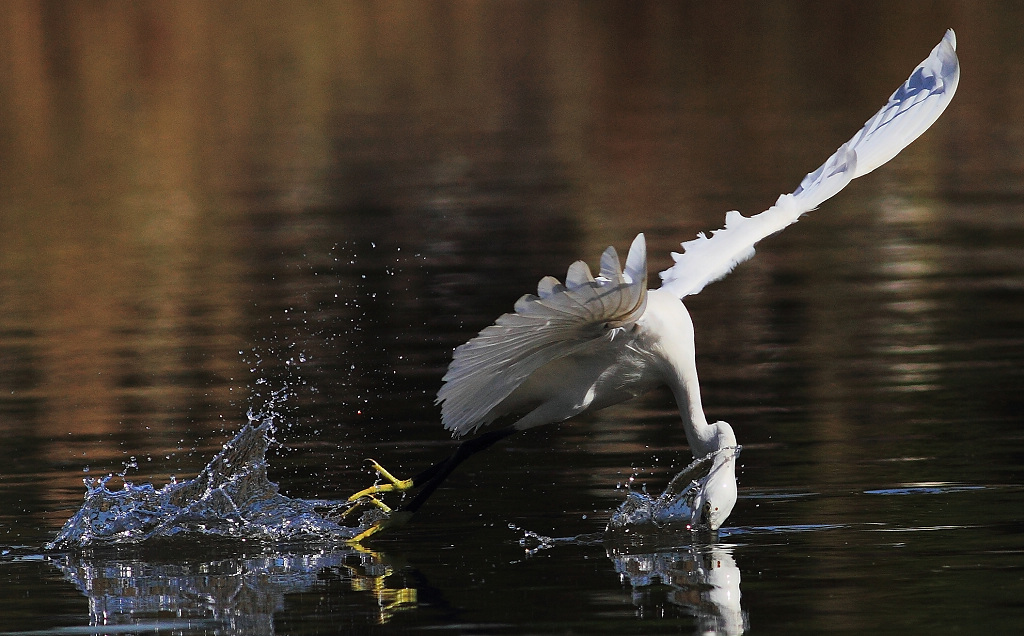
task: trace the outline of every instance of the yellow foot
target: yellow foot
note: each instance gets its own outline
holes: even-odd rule
[[[403,491],[411,489],[414,487],[412,479],[399,480],[391,474],[377,462],[371,459],[369,461],[373,468],[385,479],[390,483],[376,484],[360,491],[349,497],[348,501],[353,502],[361,498],[381,493],[396,491]]]
[[[345,519],[355,511],[362,508],[367,504],[371,504],[386,513],[390,514],[392,510],[388,505],[371,495],[365,495],[356,500],[350,500],[351,505],[340,514],[340,519]]]
[[[346,541],[350,544],[358,544],[367,538],[376,534],[387,528],[405,525],[411,517],[412,513],[400,511],[396,511],[386,518],[376,521],[367,529]]]
[[[353,544],[358,544],[369,537],[384,529],[386,526],[385,520],[379,520],[373,524],[368,528],[359,534],[346,540],[346,543]]]

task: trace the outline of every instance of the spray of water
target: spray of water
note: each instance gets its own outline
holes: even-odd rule
[[[272,400],[266,415],[249,415],[249,420],[195,478],[174,481],[158,489],[149,483],[136,485],[127,480],[119,491],[107,489],[110,476],[86,480],[87,493],[81,509],[67,521],[54,540],[44,547],[48,550],[62,550],[98,545],[139,544],[156,538],[193,536],[274,541],[344,541],[364,530],[384,513],[374,509],[364,511],[357,526],[342,525],[342,514],[348,507],[347,502],[295,499],[280,494],[277,484],[268,479],[267,451],[274,442],[275,404]]]
[[[741,445],[721,449],[695,460],[673,478],[663,493],[656,497],[651,496],[644,492],[631,491],[610,519],[607,528],[609,533],[628,532],[634,528],[683,528],[695,531],[706,531],[706,521],[701,518],[700,511],[701,496],[706,490],[714,468],[724,462],[734,462],[741,451]]]

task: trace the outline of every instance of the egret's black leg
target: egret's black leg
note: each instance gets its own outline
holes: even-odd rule
[[[355,502],[363,501],[368,499],[390,513],[387,518],[376,521],[368,528],[348,541],[356,544],[387,527],[402,525],[407,522],[448,476],[464,461],[469,457],[488,448],[498,441],[515,433],[517,429],[510,426],[506,428],[487,432],[460,444],[450,456],[407,480],[399,480],[385,471],[375,461],[373,465],[388,479],[389,483],[370,487],[350,497],[350,501]],[[396,491],[404,491],[420,489],[411,500],[399,509],[392,511],[374,496],[379,493]]]
[[[413,498],[398,510],[409,513],[415,513],[438,487],[455,469],[461,463],[474,454],[488,448],[498,441],[513,434],[518,430],[510,426],[505,428],[487,432],[461,443],[452,455],[430,467],[412,478],[413,489],[420,489]]]

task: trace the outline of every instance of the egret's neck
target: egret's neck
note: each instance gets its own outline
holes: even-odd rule
[[[694,457],[699,457],[719,449],[719,439],[717,427],[708,423],[702,408],[695,358],[693,325],[689,315],[682,303],[674,296],[662,290],[650,290],[647,307],[641,323],[647,345],[660,362],[665,382],[672,391],[679,407],[689,446]]]
[[[719,438],[717,428],[708,423],[702,408],[698,382],[695,365],[691,364],[688,368],[673,367],[674,377],[666,378],[678,404],[688,443],[694,457],[700,457],[714,451],[719,450]]]

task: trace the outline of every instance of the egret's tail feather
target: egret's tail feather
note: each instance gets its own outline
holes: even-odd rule
[[[684,253],[673,253],[674,265],[661,273],[663,287],[680,298],[700,292],[706,285],[723,277],[739,264],[751,257],[758,241],[782,229],[836,194],[855,178],[868,173],[890,160],[932,125],[948,105],[956,90],[960,73],[954,31],[948,30],[942,40],[913,72],[905,83],[893,93],[886,105],[816,170],[807,175],[792,194],[784,195],[768,210],[752,217],[745,217],[734,211],[727,215],[725,228],[715,232],[709,237],[701,234],[694,240],[683,243]]]

